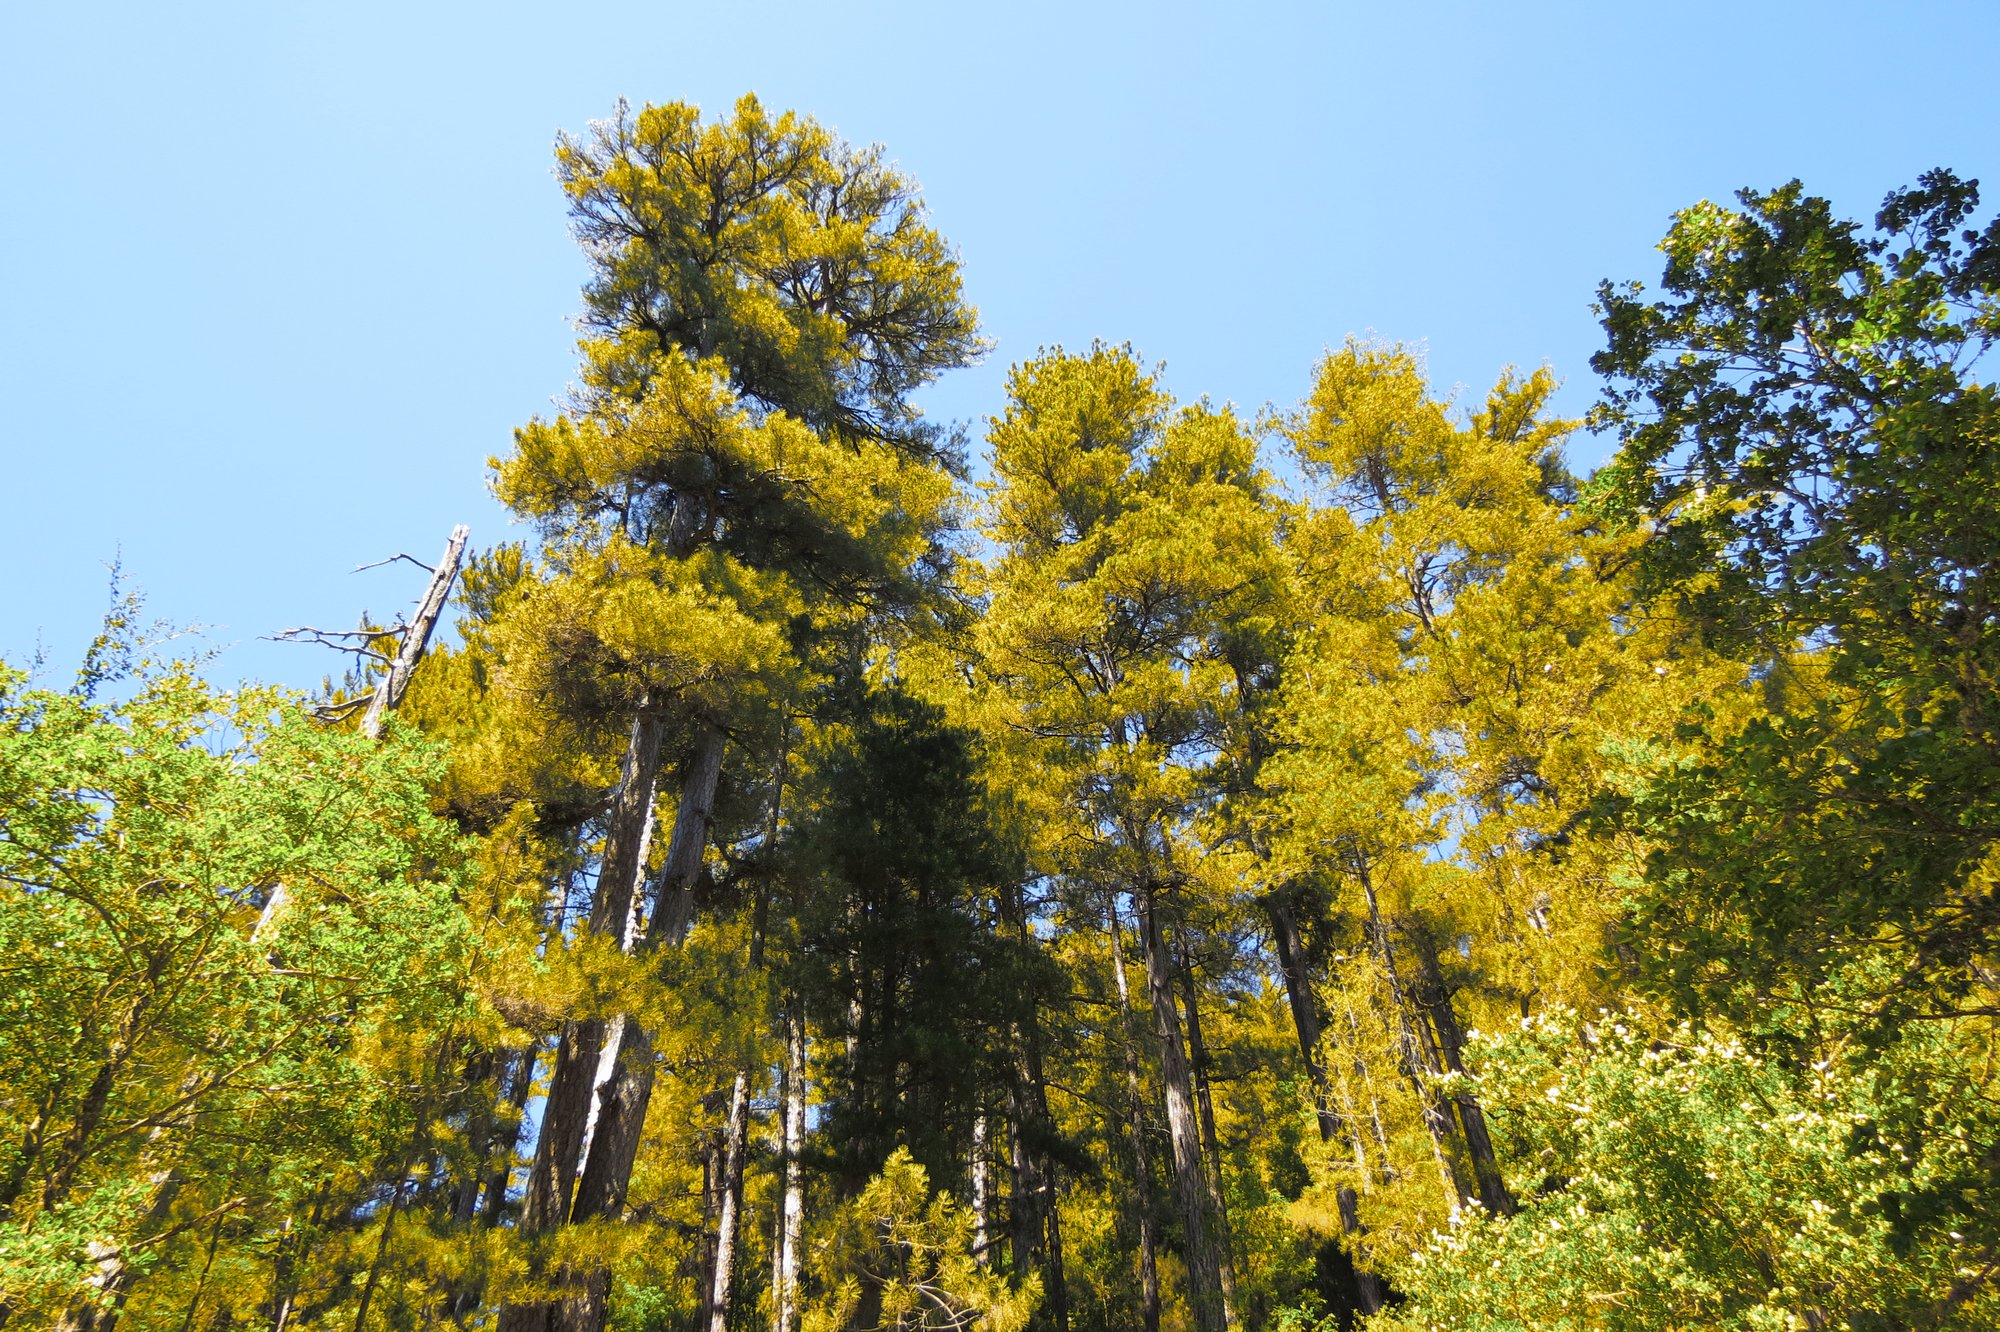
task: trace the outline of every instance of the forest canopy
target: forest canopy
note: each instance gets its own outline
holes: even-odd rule
[[[533,535],[478,549],[455,531],[411,616],[298,636],[345,650],[348,669],[315,694],[209,684],[120,601],[71,685],[0,668],[0,1324],[81,1332],[475,1328],[514,1332],[1221,1332],[1225,1329],[1980,1329],[2000,1325],[2000,588],[2000,396],[1983,376],[2000,327],[2000,232],[1972,181],[1934,169],[1856,223],[1794,181],[1675,215],[1658,284],[1604,283],[1598,402],[1583,422],[1556,413],[1554,372],[1501,369],[1483,397],[1440,395],[1413,348],[1346,337],[1301,373],[1295,403],[1259,413],[1175,397],[1132,345],[1047,346],[1015,364],[976,437],[923,414],[920,390],[988,354],[956,253],[888,154],[747,97],[722,114],[649,104],[557,141],[555,172],[588,267],[571,392],[487,462],[492,489]],[[1606,466],[1579,477],[1565,449],[1585,427],[1616,443]]]

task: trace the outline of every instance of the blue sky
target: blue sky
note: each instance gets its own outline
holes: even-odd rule
[[[744,91],[815,116],[853,141],[877,141],[924,186],[937,225],[958,247],[995,354],[929,394],[931,411],[977,423],[997,409],[1005,366],[1046,344],[1130,340],[1181,396],[1283,406],[1303,394],[1314,358],[1351,332],[1424,342],[1437,381],[1478,394],[1504,365],[1553,365],[1573,411],[1591,402],[1597,280],[1657,277],[1656,244],[1675,208],[1796,177],[1854,216],[1934,164],[1986,179],[2000,203],[2000,115],[1991,88],[2000,3],[1785,3],[1187,4],[446,4],[62,5],[16,0],[0,19],[0,103],[13,144],[0,209],[0,657],[20,663],[42,640],[55,670],[70,670],[100,615],[114,553],[159,616],[208,624],[220,675],[310,684],[339,664],[321,652],[260,641],[287,624],[349,625],[364,606],[386,617],[416,597],[423,575],[406,565],[347,572],[402,549],[429,560],[459,520],[482,546],[518,535],[486,492],[485,461],[569,382],[580,267],[549,170],[552,136],[607,114],[618,97],[724,107]],[[1580,439],[1573,457],[1593,465],[1602,446]]]

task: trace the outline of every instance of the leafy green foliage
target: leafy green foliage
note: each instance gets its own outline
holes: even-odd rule
[[[1759,1055],[1725,1029],[1681,1024],[1652,1037],[1630,1019],[1554,1009],[1474,1044],[1474,1071],[1528,1202],[1511,1220],[1473,1211],[1439,1234],[1398,1275],[1413,1304],[1370,1327],[1448,1329],[1594,1328],[1612,1332],[1670,1327],[1741,1329],[1986,1327],[2000,1310],[1986,1281],[1997,1255],[1989,1241],[1956,1233],[1936,1214],[1918,1222],[1908,1200],[1960,1175],[1990,1140],[1996,1106],[1958,1123],[1902,1114],[1937,1079],[1955,1081],[1962,1053],[1944,1030],[1927,1030],[1877,1058],[1846,1051],[1809,1066]]]
[[[2000,330],[2000,221],[1975,229],[1976,185],[1939,170],[1886,199],[1871,236],[1793,183],[1767,194],[1745,191],[1740,212],[1705,203],[1680,213],[1665,242],[1667,299],[1648,300],[1637,286],[1601,292],[1609,347],[1593,361],[1614,383],[1597,420],[1620,431],[1621,452],[1590,486],[1599,513],[1646,535],[1636,563],[1641,590],[1666,598],[1714,643],[1754,666],[1764,685],[1764,716],[1745,723],[1740,706],[1693,725],[1706,740],[1701,757],[1647,790],[1631,816],[1658,847],[1641,923],[1670,962],[1680,999],[1723,1000],[1729,974],[1741,972],[1753,994],[1812,982],[1853,951],[1886,948],[1901,960],[1899,980],[1876,999],[1885,1016],[1986,1003],[1988,942],[1999,918],[1991,888],[2000,806],[2000,616],[1994,600],[2000,525],[2000,395],[1975,375]]]
[[[440,755],[401,734],[380,746],[315,724],[295,699],[268,689],[219,694],[175,666],[141,671],[123,702],[28,689],[19,673],[0,673],[0,944],[6,981],[0,1016],[0,1303],[22,1316],[61,1312],[88,1270],[106,1257],[150,1265],[197,1224],[264,1215],[311,1192],[331,1162],[375,1155],[402,1122],[428,1065],[422,1043],[478,1017],[470,992],[471,932],[454,898],[466,847],[427,807]]]

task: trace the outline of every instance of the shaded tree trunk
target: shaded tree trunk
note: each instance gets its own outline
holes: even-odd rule
[[[1183,985],[1186,1027],[1200,1128],[1208,1167],[1206,1178],[1215,1236],[1225,1320],[1230,1326],[1238,1325],[1238,1308],[1232,1250],[1233,1246],[1226,1201],[1222,1162],[1215,1122],[1209,1076],[1210,1061],[1201,1028],[1198,991],[1191,954],[1183,935],[1180,974]]]
[[[1264,903],[1300,1051],[1313,1089],[1317,1128],[1324,1145],[1345,1135],[1353,1152],[1358,1177],[1366,1180],[1367,1158],[1359,1128],[1340,1112],[1321,1051],[1323,1027],[1293,905],[1288,897],[1276,894],[1266,898]],[[1363,1228],[1359,1219],[1358,1200],[1354,1188],[1342,1186],[1337,1193],[1342,1230],[1353,1258],[1361,1259]],[[1379,1313],[1386,1299],[1381,1277],[1357,1266],[1354,1272],[1356,1297],[1361,1313]],[[1379,1133],[1379,1110],[1375,1113]]]
[[[559,1039],[535,1150],[516,1228],[524,1236],[546,1232],[570,1221],[581,1161],[600,1128],[598,1109],[610,1022],[590,1015],[566,1023]],[[635,944],[641,884],[654,823],[654,800],[660,768],[661,722],[649,708],[634,720],[607,831],[595,898],[585,929],[594,934],[614,936],[627,951]],[[544,1303],[514,1303],[503,1308],[497,1322],[498,1332],[539,1332],[550,1324],[552,1307]]]
[[[1439,1176],[1451,1200],[1454,1212],[1472,1196],[1452,1163],[1451,1122],[1437,1095],[1432,1081],[1440,1071],[1428,1026],[1415,1020],[1410,992],[1403,981],[1389,929],[1382,916],[1371,877],[1365,866],[1357,866],[1356,873],[1362,886],[1369,916],[1368,933],[1384,970],[1400,1062],[1418,1098]]]
[[[1271,926],[1273,945],[1286,993],[1300,1051],[1313,1092],[1318,1129],[1323,1142],[1332,1143],[1343,1128],[1325,1065],[1321,1057],[1322,1024],[1313,992],[1295,912],[1290,901],[1276,893],[1264,900],[1265,912]]]
[[[1434,1028],[1444,1069],[1460,1076],[1453,1097],[1482,1205],[1500,1216],[1514,1216],[1519,1207],[1505,1185],[1482,1109],[1471,1090],[1462,1058],[1464,1034],[1453,1007],[1452,995],[1443,978],[1434,940],[1420,931],[1415,934],[1415,949],[1421,976],[1420,998]]]
[[[1151,1172],[1145,1137],[1144,1103],[1122,940],[1122,927],[1114,894],[1107,901],[1123,1059],[1126,1077],[1128,1117],[1135,1166],[1134,1187],[1140,1245],[1141,1314],[1144,1332],[1158,1332],[1160,1319],[1160,1297],[1152,1206]]]
[[[1222,1295],[1222,1280],[1213,1240],[1191,1076],[1173,989],[1174,971],[1155,888],[1147,883],[1134,891],[1156,1040],[1159,1045],[1177,1204],[1183,1223],[1184,1260],[1188,1273],[1188,1299],[1198,1332],[1221,1332],[1228,1327]]]

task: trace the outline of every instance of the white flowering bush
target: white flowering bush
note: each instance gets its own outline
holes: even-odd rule
[[[1951,1227],[1953,1210],[1939,1199],[1965,1201],[1962,1181],[1983,1179],[1993,1120],[1983,1101],[1937,1095],[1962,1064],[1948,1031],[1922,1030],[1850,1064],[1838,1056],[1816,1064],[1761,1057],[1724,1032],[1688,1026],[1647,1035],[1610,1013],[1591,1019],[1560,1011],[1522,1022],[1513,1033],[1478,1039],[1474,1075],[1498,1129],[1521,1211],[1511,1219],[1469,1210],[1395,1274],[1409,1302],[1373,1321],[1374,1332],[1396,1329],[1769,1329],[1991,1328],[2000,1325],[1993,1246]],[[1959,1108],[1954,1120],[1923,1108],[1948,1102]]]

